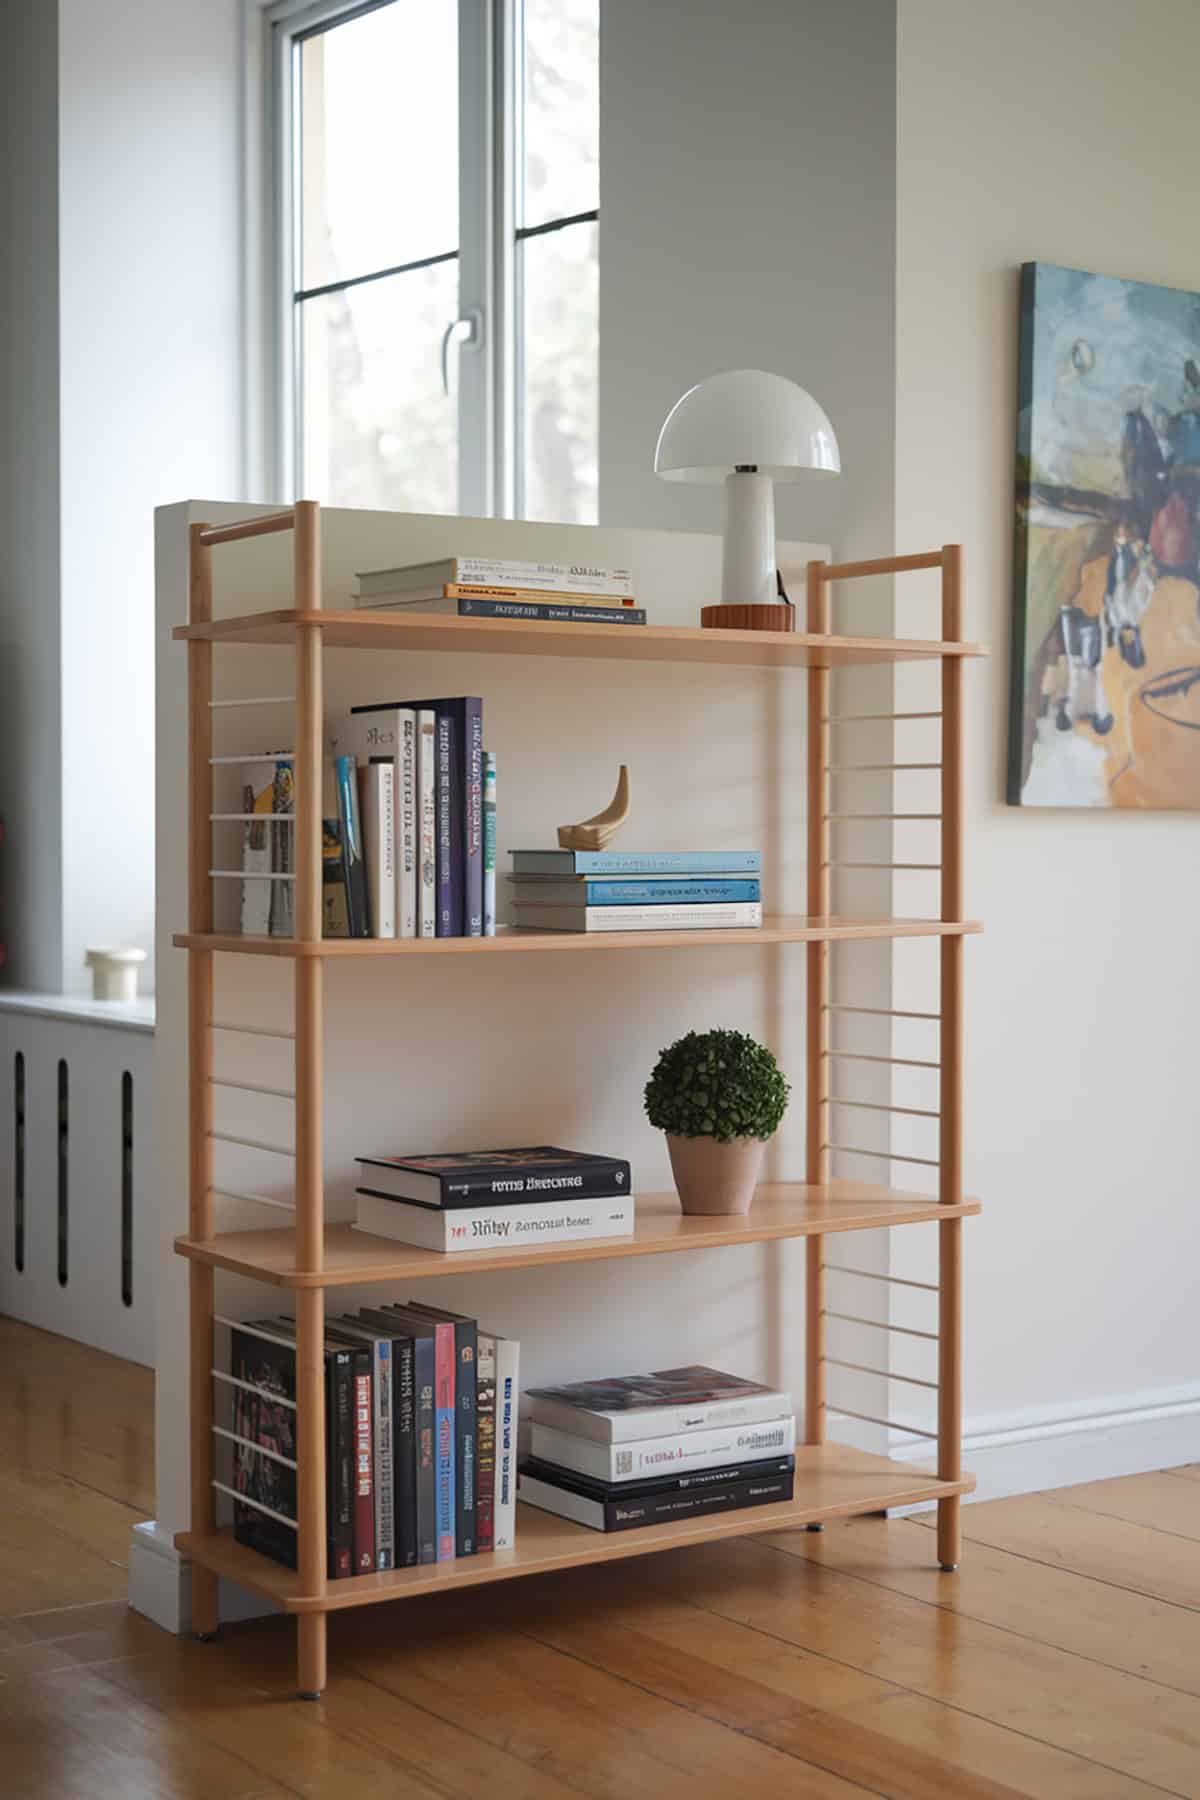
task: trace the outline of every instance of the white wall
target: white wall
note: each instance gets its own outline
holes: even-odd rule
[[[133,942],[153,950],[154,775],[153,508],[185,491],[242,492],[240,259],[242,10],[238,0],[108,0],[60,0],[60,215],[63,875],[61,934],[64,983],[68,990],[88,984],[82,953],[88,943]]]
[[[1200,966],[1195,953],[1196,821],[1184,815],[1020,811],[1003,805],[1010,615],[1018,264],[1032,258],[1200,291],[1200,243],[1192,222],[1196,169],[1195,78],[1200,22],[1194,0],[1058,0],[963,6],[960,0],[899,0],[897,539],[904,546],[961,539],[967,554],[967,633],[992,645],[991,664],[967,676],[967,911],[986,920],[987,935],[967,946],[967,1183],[989,1210],[968,1228],[967,1413],[974,1429],[1200,1397],[1195,1301],[1197,1163],[1194,1023],[1200,1003]]]
[[[50,4],[6,8],[0,76],[0,414],[4,435],[0,458],[0,807],[9,840],[0,853],[0,940],[9,946],[8,980],[14,985],[58,988],[61,974],[61,945],[46,921],[56,916],[61,876],[60,838],[58,445],[57,212],[57,8]]]

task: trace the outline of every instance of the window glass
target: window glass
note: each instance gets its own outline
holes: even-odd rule
[[[524,0],[523,101],[523,175],[519,202],[520,224],[527,227],[598,208],[598,0]]]
[[[590,221],[526,238],[519,245],[523,351],[521,423],[522,516],[537,520],[594,523],[597,517],[598,292],[597,222]]]

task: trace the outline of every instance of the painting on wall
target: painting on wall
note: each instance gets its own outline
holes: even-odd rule
[[[1008,799],[1024,806],[1200,809],[1200,295],[1039,263],[1022,268],[1017,449],[1014,632]]]

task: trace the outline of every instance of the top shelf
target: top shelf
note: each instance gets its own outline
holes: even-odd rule
[[[180,640],[263,645],[290,645],[299,626],[317,626],[327,647],[534,655],[638,661],[659,661],[768,668],[834,668],[987,654],[982,646],[972,643],[735,630],[472,618],[440,614],[280,610],[174,628],[173,636]]]

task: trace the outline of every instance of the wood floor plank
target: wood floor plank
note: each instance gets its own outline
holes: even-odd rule
[[[930,1561],[929,1532],[918,1528],[918,1521],[867,1519],[814,1535],[804,1532],[773,1534],[765,1540],[790,1554],[836,1568],[893,1591],[1189,1693],[1200,1696],[1200,1615],[1193,1611],[980,1544],[973,1544],[954,1578],[947,1578]]]
[[[953,1764],[921,1748],[899,1743],[884,1733],[846,1718],[814,1709],[797,1709],[785,1718],[753,1729],[751,1735],[807,1762],[814,1763],[893,1800],[1022,1800],[1019,1790]]]
[[[1046,1497],[1061,1505],[1077,1507],[1109,1517],[1146,1526],[1153,1530],[1200,1542],[1200,1496],[1195,1483],[1183,1484],[1166,1472],[1133,1475],[1116,1480],[1088,1483],[1057,1490]]]
[[[1050,1567],[1061,1568],[1138,1593],[1154,1595],[1176,1605],[1200,1609],[1200,1557],[1192,1543],[1142,1525],[1061,1504],[1042,1494],[972,1505],[963,1509],[963,1536],[966,1541],[1008,1550]],[[933,1515],[919,1514],[916,1521],[933,1530]]]
[[[921,1694],[1160,1787],[1200,1800],[1200,1701],[1019,1636],[856,1580],[829,1565],[816,1566],[748,1538],[743,1543],[707,1545],[699,1558],[690,1549],[677,1554],[696,1603],[815,1652],[827,1654]],[[929,1630],[931,1610],[938,1624]]]
[[[1190,1464],[1177,1467],[1166,1472],[1180,1478],[1200,1481],[1200,1464]]]

